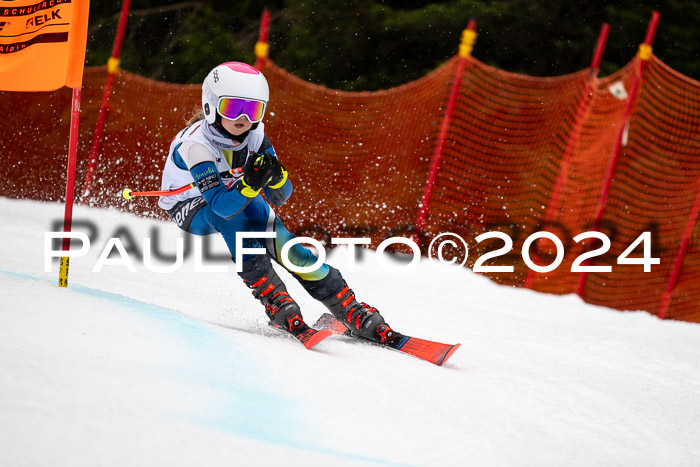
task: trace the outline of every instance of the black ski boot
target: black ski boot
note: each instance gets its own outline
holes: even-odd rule
[[[293,333],[297,331],[305,325],[301,315],[300,307],[289,295],[284,284],[274,270],[270,268],[267,273],[252,283],[244,280],[244,282],[249,288],[253,289],[253,295],[257,299],[265,306],[266,313],[269,318],[272,325],[286,329]]]
[[[391,341],[395,336],[394,332],[385,321],[379,312],[365,303],[361,303],[356,301],[354,293],[343,280],[343,288],[337,293],[322,302],[331,312],[335,318],[341,322],[355,335],[377,342],[385,343]]]

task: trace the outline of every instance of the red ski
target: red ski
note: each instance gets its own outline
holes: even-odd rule
[[[348,336],[368,342],[379,346],[391,348],[416,357],[440,366],[444,365],[447,360],[457,351],[461,344],[447,344],[439,343],[404,335],[394,331],[395,336],[391,340],[384,343],[377,342],[362,338],[355,335],[329,313],[324,313],[317,321],[313,327],[321,332],[328,331],[334,334]]]

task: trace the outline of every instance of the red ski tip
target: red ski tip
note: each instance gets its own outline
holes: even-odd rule
[[[448,351],[443,358],[439,363],[436,363],[440,366],[443,366],[452,355],[460,348],[461,344],[454,344]]]
[[[330,330],[322,330],[316,332],[307,340],[302,344],[308,349],[310,349],[320,342],[334,334]]]

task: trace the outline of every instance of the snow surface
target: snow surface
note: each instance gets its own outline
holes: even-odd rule
[[[236,275],[231,262],[206,263],[229,268],[229,273],[196,273],[192,255],[176,273],[154,273],[135,260],[135,273],[120,265],[105,265],[101,272],[91,272],[109,238],[122,227],[131,234],[139,251],[142,238],[159,234],[161,250],[172,252],[181,233],[173,223],[148,220],[115,211],[75,207],[76,231],[93,222],[98,234],[87,256],[71,259],[69,288],[57,288],[57,262],[50,273],[44,272],[44,236],[63,215],[63,204],[0,199],[0,466],[251,465],[590,466],[699,466],[700,457],[700,324],[659,320],[644,312],[619,312],[585,304],[576,296],[553,296],[497,285],[463,267],[439,268],[424,258],[414,272],[390,273],[377,267],[375,253],[366,251],[353,273],[346,264],[346,250],[332,249],[327,261],[340,268],[360,299],[378,307],[395,329],[423,338],[463,345],[444,368],[405,355],[340,338],[327,339],[311,351],[267,327],[262,309]],[[281,273],[310,323],[324,312],[287,273]],[[226,253],[222,239],[212,238],[212,251]]]

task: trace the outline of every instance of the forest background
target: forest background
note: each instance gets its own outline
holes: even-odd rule
[[[473,55],[481,61],[504,70],[538,76],[556,76],[581,70],[589,65],[598,33],[604,21],[612,26],[601,69],[601,75],[610,74],[631,60],[643,39],[652,10],[660,11],[661,19],[654,44],[654,53],[669,66],[693,79],[700,79],[700,5],[694,0],[620,0],[615,2],[560,0],[451,0],[447,1],[345,0],[283,0],[253,1],[207,0],[179,2],[160,0],[132,0],[121,57],[122,68],[145,77],[173,83],[200,83],[211,68],[222,62],[234,60],[253,63],[262,10],[267,7],[271,12],[270,56],[274,62],[299,78],[336,89],[352,91],[385,89],[409,82],[426,74],[456,53],[461,33],[469,19],[477,20],[478,39]],[[87,65],[104,65],[109,57],[122,2],[101,0],[91,2]]]

